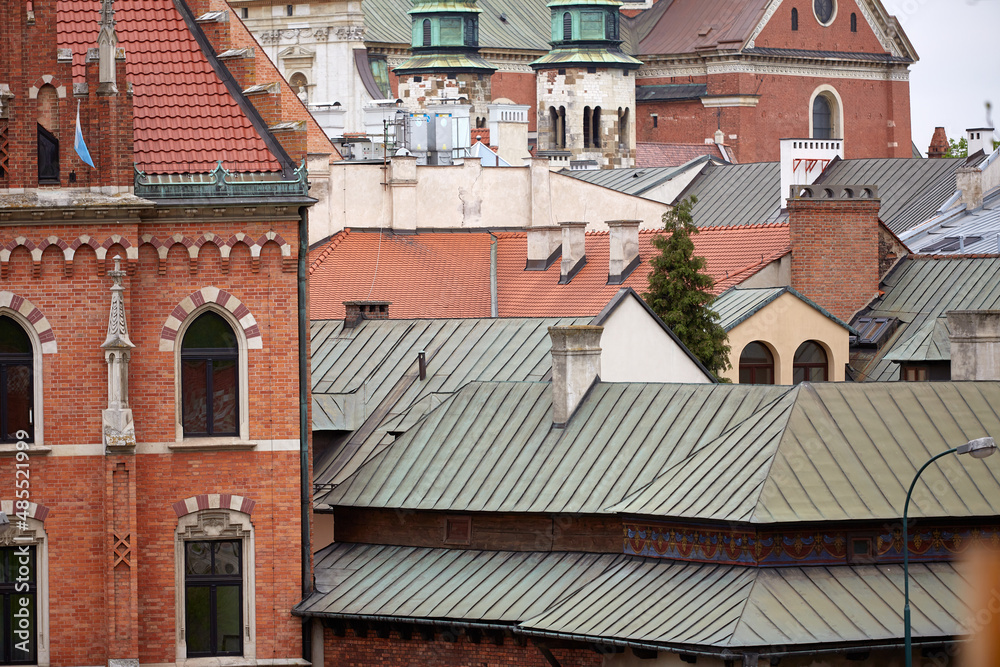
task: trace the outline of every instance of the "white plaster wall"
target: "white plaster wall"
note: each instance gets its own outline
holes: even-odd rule
[[[738,285],[742,288],[752,288],[783,287],[791,285],[791,252],[778,259],[769,263],[752,276]]]
[[[640,195],[644,198],[663,203],[668,204],[674,201],[695,178],[700,172],[704,165],[703,163],[690,168],[671,179],[645,192]]]
[[[621,303],[604,324],[605,329],[601,340],[601,380],[609,382],[644,382],[707,383],[711,381],[634,297],[628,297]]]
[[[533,224],[556,224],[562,221],[587,221],[587,231],[608,231],[604,221],[618,219],[640,219],[642,229],[660,229],[663,215],[669,209],[667,205],[588,183],[565,175],[536,170],[538,178],[533,181],[530,167],[481,167],[478,159],[470,159],[454,166],[421,166],[416,168],[414,210],[393,210],[393,190],[414,185],[393,185],[393,165],[384,173],[381,164],[337,163],[330,165],[327,215],[324,219],[320,208],[310,217],[310,243],[317,242],[347,227],[412,229],[415,221],[416,228],[525,228]],[[532,217],[532,202],[541,207],[536,218]],[[389,186],[382,185],[387,173]],[[311,175],[313,181],[321,176]]]

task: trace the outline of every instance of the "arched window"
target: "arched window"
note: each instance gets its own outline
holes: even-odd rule
[[[824,95],[817,95],[814,100],[812,109],[813,129],[812,137],[818,139],[833,139],[833,115],[829,99]]]
[[[591,121],[592,128],[591,129],[592,143],[594,148],[600,148],[602,144],[600,132],[601,112],[601,107],[598,106],[594,108]]]
[[[792,8],[791,13],[791,31],[798,31],[798,12],[796,8]]]
[[[568,12],[564,12],[563,17],[563,40],[567,40],[567,41],[572,39],[572,15]]]
[[[773,357],[770,351],[764,344],[757,342],[751,342],[742,351],[739,363],[739,384],[774,384],[774,366]]]
[[[850,26],[851,32],[857,32],[857,17],[856,13],[852,13],[850,19]]]
[[[583,123],[583,142],[585,148],[589,148],[591,145],[592,112],[589,106],[584,106]]]
[[[184,437],[215,436],[239,436],[240,425],[239,410],[239,350],[236,335],[227,320],[213,310],[206,310],[193,321],[184,334],[181,350],[182,400],[182,421]]]
[[[428,19],[424,19],[422,26],[422,46],[431,46],[432,39],[431,36],[432,33],[431,28],[431,21]]]
[[[618,142],[619,148],[627,148],[629,143],[629,108],[619,109],[619,110],[619,129]]]
[[[9,316],[0,316],[0,442],[8,443],[21,441],[33,442],[33,352],[30,338],[23,328]]]
[[[813,382],[824,382],[828,380],[828,365],[827,356],[823,348],[814,341],[805,341],[796,351],[793,362],[793,383],[797,384],[804,381]]]

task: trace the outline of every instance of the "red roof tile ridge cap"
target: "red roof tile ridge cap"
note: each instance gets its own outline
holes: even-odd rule
[[[757,223],[742,225],[720,225],[701,227],[700,226],[699,231],[704,231],[709,230],[713,231],[720,230],[729,230],[758,229],[781,228],[785,228],[789,227],[789,222],[771,222],[769,223]]]
[[[346,228],[332,236],[326,247],[322,250],[317,258],[310,264],[309,275],[312,275],[314,271],[318,268],[350,232],[350,228]]]

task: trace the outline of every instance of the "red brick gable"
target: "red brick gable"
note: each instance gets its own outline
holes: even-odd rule
[[[833,51],[849,53],[883,54],[887,53],[860,9],[858,0],[837,0],[835,17],[829,26],[824,26],[819,23],[813,11],[813,0],[785,0],[754,40],[756,48],[775,48]],[[791,15],[793,7],[798,13],[798,31],[791,31]],[[857,32],[851,32],[851,13],[856,15]]]

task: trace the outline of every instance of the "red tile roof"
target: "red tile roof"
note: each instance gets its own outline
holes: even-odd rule
[[[384,234],[379,249],[377,232],[343,232],[311,252],[311,319],[343,319],[343,301],[361,299],[393,301],[389,309],[390,318],[488,317],[490,313],[489,271],[490,234],[484,231],[464,233],[421,233],[413,235]],[[526,232],[497,233],[498,314],[503,317],[582,316],[598,314],[622,286],[607,285],[609,250],[607,233],[591,233],[586,236],[587,263],[568,285],[559,285],[560,266],[558,261],[547,271],[526,271]],[[716,281],[716,294],[756,273],[761,267],[789,252],[789,231],[786,223],[735,227],[703,228],[694,238],[696,253],[707,258],[707,269]],[[654,232],[640,231],[640,264],[624,284],[641,293],[646,290]],[[372,282],[376,261],[380,264],[373,289]]]
[[[210,171],[221,158],[228,169],[242,171],[277,171],[280,166],[254,127],[220,80],[171,0],[117,0],[115,7],[119,45],[125,49],[127,77],[133,88],[135,161],[142,170],[152,173],[190,172]],[[100,4],[94,0],[64,0],[59,3],[57,47],[71,49],[74,57],[74,77],[83,79],[86,50],[96,46]]]
[[[490,253],[491,237],[489,233],[433,233],[405,234],[345,231],[334,236],[330,242],[314,249],[310,257],[310,319],[342,319],[346,316],[343,301],[356,300],[390,301],[389,315],[392,319],[490,317]]]
[[[682,165],[691,160],[704,155],[708,155],[721,160],[725,160],[716,144],[653,143],[649,142],[637,142],[636,147],[636,167],[642,168],[657,167],[673,167]]]

